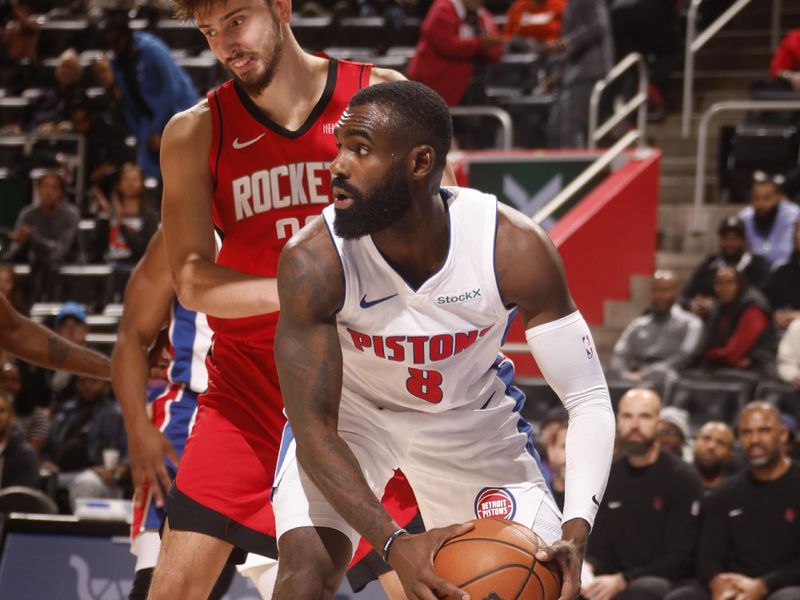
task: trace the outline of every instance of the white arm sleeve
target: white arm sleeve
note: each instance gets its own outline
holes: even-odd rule
[[[547,382],[560,398],[570,416],[566,442],[566,456],[565,497],[563,521],[578,518],[584,519],[592,526],[607,483],[612,457],[615,434],[615,420],[605,379],[588,326],[578,311],[559,319],[526,330],[527,341],[534,357]]]

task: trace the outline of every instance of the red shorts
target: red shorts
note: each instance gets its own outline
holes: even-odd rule
[[[271,343],[263,347],[215,336],[212,352],[206,362],[209,376],[209,390],[200,396],[197,417],[180,462],[175,485],[182,501],[168,504],[170,527],[195,530],[222,538],[245,550],[263,554],[265,546],[255,540],[266,537],[274,548],[275,526],[270,497],[279,446],[285,420]],[[193,519],[184,519],[180,513],[192,512],[194,503],[200,506]],[[201,524],[210,517],[219,522],[206,528]],[[239,535],[218,535],[219,531],[228,532],[238,531]]]

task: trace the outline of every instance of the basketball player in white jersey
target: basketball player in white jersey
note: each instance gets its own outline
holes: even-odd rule
[[[392,82],[362,90],[354,96],[335,129],[340,151],[332,164],[334,204],[286,245],[280,260],[278,280],[281,307],[275,355],[289,422],[280,453],[273,498],[281,558],[275,600],[332,598],[359,534],[365,537],[395,569],[409,599],[468,598],[467,594],[434,573],[431,559],[444,541],[469,530],[470,525],[451,525],[482,516],[505,517],[532,527],[548,545],[536,558],[556,561],[564,575],[561,600],[575,598],[580,588],[580,570],[587,538],[607,482],[614,436],[614,419],[605,380],[586,324],[569,295],[559,257],[544,233],[524,215],[475,190],[439,187],[452,132],[448,108],[436,93],[416,82]],[[513,385],[513,365],[498,352],[513,311],[519,310],[535,360],[571,415],[567,440],[566,494],[563,520],[544,482],[530,438],[530,428],[519,415],[525,397]],[[414,536],[399,528],[376,499],[394,469],[400,467],[413,487],[428,532]]]

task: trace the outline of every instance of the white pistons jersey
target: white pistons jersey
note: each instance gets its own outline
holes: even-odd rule
[[[343,356],[343,400],[366,401],[381,408],[436,413],[467,405],[488,403],[498,389],[496,363],[512,311],[504,306],[498,287],[494,265],[497,222],[497,201],[495,197],[467,188],[442,188],[441,197],[448,207],[450,237],[447,257],[441,269],[415,290],[391,267],[368,235],[356,240],[344,240],[334,234],[335,209],[331,204],[322,212],[342,263],[346,289],[344,306],[336,318]]]

